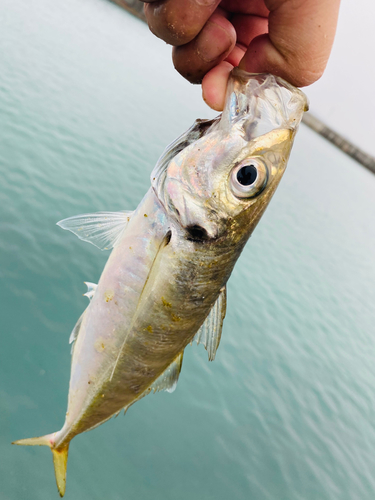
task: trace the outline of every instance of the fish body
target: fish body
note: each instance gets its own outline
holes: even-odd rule
[[[32,445],[37,444],[48,445],[53,453],[57,483],[60,495],[64,495],[66,466],[69,443],[74,436],[97,426],[149,393],[164,389],[173,391],[181,369],[184,348],[195,339],[205,345],[210,359],[214,359],[220,339],[225,310],[225,285],[244,246],[267,206],[283,175],[297,128],[307,104],[303,93],[273,75],[251,75],[235,69],[230,79],[225,110],[220,117],[209,121],[198,121],[165,151],[151,174],[151,187],[135,211],[117,214],[105,213],[73,217],[60,222],[61,227],[102,248],[114,246],[97,286],[90,283],[88,294],[90,303],[72,333],[73,348],[67,413],[63,429],[43,437],[20,440],[16,444]]]

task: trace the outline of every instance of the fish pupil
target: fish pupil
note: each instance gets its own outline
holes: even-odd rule
[[[248,186],[254,183],[257,177],[257,170],[255,166],[253,165],[247,165],[243,167],[237,172],[237,179],[240,184],[246,186]]]

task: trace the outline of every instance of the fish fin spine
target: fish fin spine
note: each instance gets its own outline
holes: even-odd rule
[[[218,298],[212,308],[206,319],[198,331],[193,339],[199,344],[202,343],[208,352],[209,361],[214,361],[218,347],[220,343],[223,324],[226,311],[226,287],[224,286],[221,290]]]
[[[94,283],[88,282],[84,282],[84,283],[87,287],[87,292],[84,294],[83,295],[87,297],[91,300],[92,299],[94,295],[98,285]]]
[[[181,351],[168,367],[165,370],[151,385],[144,393],[145,396],[151,392],[155,393],[164,390],[171,393],[175,391],[181,370],[184,351]]]
[[[53,460],[55,473],[55,477],[57,486],[60,496],[63,497],[65,493],[66,481],[66,475],[67,463],[68,455],[69,443],[64,447],[60,448],[54,448],[55,443],[55,439],[56,433],[52,433],[41,437],[28,438],[15,441],[11,444],[31,446],[47,446],[51,449],[53,456]]]

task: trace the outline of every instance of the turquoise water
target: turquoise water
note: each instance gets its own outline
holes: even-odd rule
[[[75,439],[70,447],[66,499],[239,500],[290,500],[375,499],[375,335],[375,255],[375,177],[302,126],[282,184],[239,261],[228,286],[228,311],[217,359],[209,364],[203,346],[188,346],[177,391],[149,396],[132,407],[127,414]],[[77,213],[135,208],[149,185],[149,174],[163,148],[197,118],[214,116],[201,101],[199,89],[184,83],[171,67],[168,47],[153,38],[142,23],[104,0],[67,0],[63,2],[2,0],[0,12],[0,278],[1,329],[0,370],[0,500],[40,500],[58,498],[49,449],[12,447],[11,440],[53,432],[61,427],[66,409],[70,362],[69,333],[87,303],[83,281],[97,281],[108,255],[56,227],[56,221]]]

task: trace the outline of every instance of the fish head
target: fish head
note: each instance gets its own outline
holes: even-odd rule
[[[229,82],[225,109],[220,117],[210,122],[201,122],[194,130],[194,140],[184,140],[181,149],[175,144],[175,149],[165,162],[159,160],[153,180],[153,187],[168,213],[186,232],[188,240],[216,240],[231,233],[233,239],[249,236],[268,204],[285,170],[297,128],[308,103],[303,93],[283,80],[268,74],[253,75],[237,69],[232,72]]]

